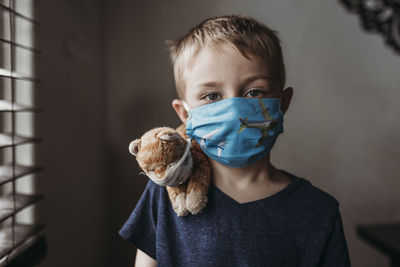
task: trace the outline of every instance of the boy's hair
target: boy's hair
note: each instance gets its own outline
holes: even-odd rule
[[[175,80],[178,96],[182,99],[184,98],[185,84],[183,78],[183,69],[186,64],[197,55],[200,50],[208,45],[232,44],[237,48],[244,57],[249,58],[248,54],[260,56],[273,66],[272,71],[273,78],[278,85],[280,89],[283,89],[285,82],[285,68],[279,39],[276,32],[263,24],[248,16],[234,15],[227,15],[204,20],[197,26],[193,28],[185,35],[181,38],[175,41],[167,41],[170,53],[170,59],[173,66]]]

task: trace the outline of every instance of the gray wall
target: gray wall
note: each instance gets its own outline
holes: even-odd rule
[[[38,221],[46,224],[46,235],[48,246],[47,255],[40,266],[56,267],[61,266],[111,266],[105,264],[109,254],[107,250],[107,214],[108,205],[106,148],[105,97],[102,75],[103,57],[100,36],[100,4],[95,1],[65,1],[41,0],[39,18],[42,24],[37,36],[43,53],[38,58],[38,74],[42,81],[38,88],[36,103],[44,110],[36,116],[37,134],[43,138],[43,142],[38,145],[38,163],[45,166],[45,171],[36,178],[37,191],[46,195],[46,200],[38,206]]]
[[[399,119],[395,116],[399,113],[400,58],[387,48],[379,36],[362,32],[356,16],[348,14],[338,1],[296,0],[246,1],[233,0],[205,1],[114,1],[42,0],[42,46],[44,51],[39,67],[39,74],[43,79],[37,101],[44,111],[38,117],[38,132],[45,140],[39,147],[39,162],[46,166],[46,171],[38,179],[38,191],[47,194],[47,200],[40,206],[39,219],[46,223],[49,247],[48,256],[40,266],[132,266],[135,249],[118,236],[117,232],[132,211],[146,183],[146,178],[138,175],[139,169],[127,149],[130,141],[152,127],[164,125],[176,126],[180,123],[170,106],[175,92],[164,40],[177,38],[206,17],[231,13],[249,14],[279,31],[282,39],[288,74],[288,84],[295,88],[295,96],[286,117],[285,133],[279,139],[272,155],[272,162],[277,166],[305,178],[338,199],[353,266],[386,266],[389,260],[356,237],[354,228],[361,223],[373,223],[400,220],[399,167],[397,163],[400,153],[397,137],[400,131]],[[81,33],[76,39],[73,32]]]

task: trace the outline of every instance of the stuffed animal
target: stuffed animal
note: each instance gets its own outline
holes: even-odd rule
[[[157,183],[166,187],[173,209],[178,216],[186,216],[190,213],[195,214],[199,213],[205,206],[207,202],[207,193],[211,180],[211,171],[210,164],[207,157],[201,149],[199,145],[195,140],[189,141],[185,133],[185,125],[181,125],[176,130],[168,127],[163,127],[155,128],[145,133],[142,137],[131,142],[129,146],[130,153],[136,156],[136,159],[140,167],[150,179]]]

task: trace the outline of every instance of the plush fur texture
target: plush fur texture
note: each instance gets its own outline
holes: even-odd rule
[[[153,129],[145,133],[141,138],[131,142],[129,146],[130,152],[135,155],[141,169],[146,172],[151,171],[159,178],[163,177],[169,164],[180,160],[185,150],[186,142],[185,125],[181,125],[176,130],[168,127],[161,127]],[[188,180],[182,184],[175,187],[166,187],[173,209],[178,216],[185,216],[189,214],[197,214],[204,208],[207,202],[207,193],[211,180],[211,171],[210,164],[207,157],[202,151],[197,142],[193,139],[190,151],[192,155],[193,161],[192,173]]]

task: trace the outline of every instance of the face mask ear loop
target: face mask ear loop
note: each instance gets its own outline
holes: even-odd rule
[[[183,100],[182,99],[182,103],[186,111],[189,112],[190,110],[190,108],[187,103]]]
[[[182,99],[182,103],[184,107],[188,114],[189,117],[190,108],[187,103],[183,100]],[[192,136],[188,136],[190,137],[186,139],[188,140],[190,145],[192,144],[192,140],[195,138]]]

